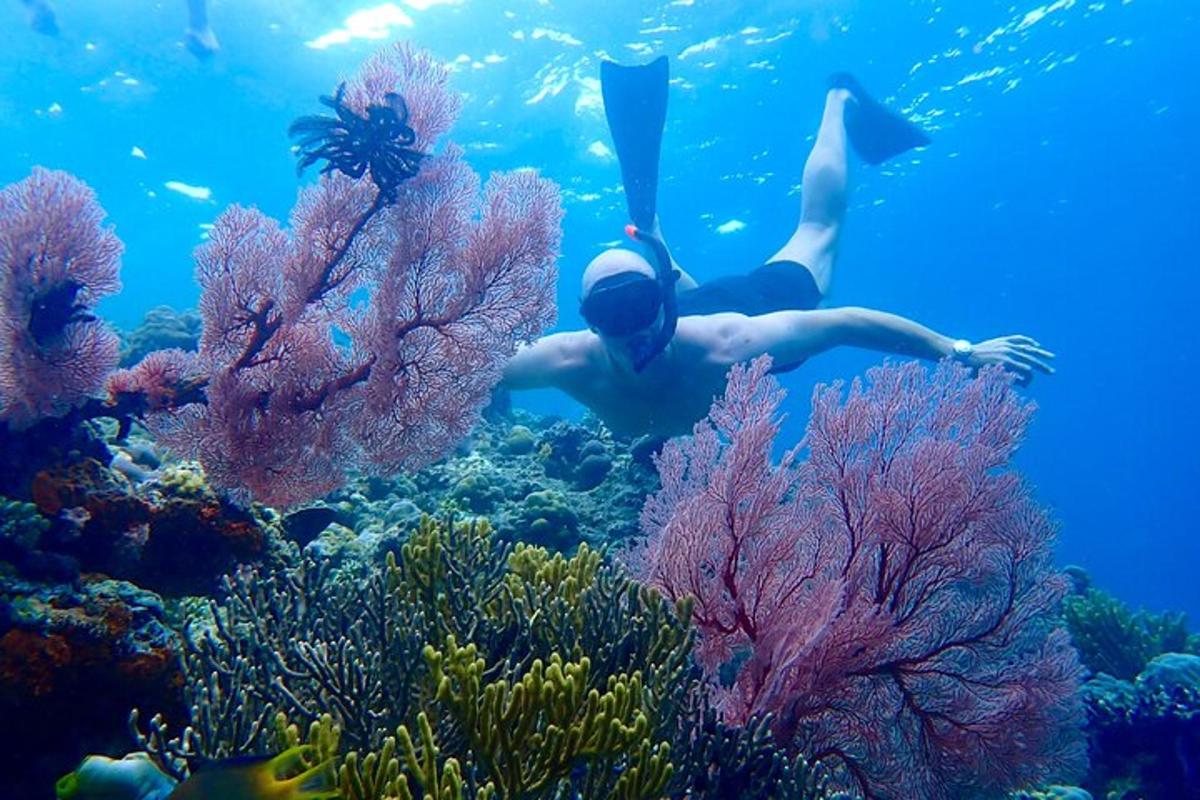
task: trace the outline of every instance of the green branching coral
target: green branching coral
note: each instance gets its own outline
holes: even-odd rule
[[[847,789],[852,785],[848,775],[834,763],[808,760],[802,756],[791,753],[776,740],[771,730],[772,719],[768,716],[759,718],[744,726],[730,727],[723,724],[708,697],[699,695],[694,698],[681,729],[688,733],[676,742],[675,762],[678,768],[669,791],[670,797],[686,797],[690,800],[775,800],[782,797],[791,800],[855,800],[858,796]]]
[[[467,641],[499,638],[502,625],[481,612],[497,600],[505,582],[508,547],[497,540],[488,520],[480,518],[461,522],[450,518],[440,521],[426,516],[401,549],[399,560],[389,554],[387,572],[388,590],[406,603],[423,608],[428,625],[423,632],[426,642],[441,641],[449,634]]]
[[[620,775],[604,795],[596,785],[589,790],[588,797],[647,798],[659,796],[671,774],[668,742],[652,745],[641,678],[638,673],[609,676],[604,693],[590,687],[588,658],[566,663],[555,653],[547,662],[537,659],[523,675],[486,682],[487,666],[473,645],[459,646],[451,637],[442,651],[428,646],[425,651],[438,701],[448,707],[501,798],[527,798],[549,796],[552,788],[583,763],[603,765],[588,772],[593,776]]]
[[[318,764],[336,756],[339,790],[346,800],[644,800],[667,797],[720,798],[735,790],[739,800],[842,798],[835,773],[782,752],[768,736],[768,723],[734,730],[722,727],[713,708],[699,705],[687,604],[676,607],[583,545],[570,557],[532,546],[503,544],[485,521],[424,520],[384,567],[339,572],[312,559],[282,572],[245,571],[227,580],[224,599],[212,603],[191,622],[188,637],[186,700],[193,713],[181,735],[171,737],[161,716],[150,721],[139,742],[158,762],[181,778],[198,759],[274,753],[304,745]]]
[[[380,751],[369,753],[360,761],[358,753],[349,753],[339,771],[339,789],[346,800],[465,800],[473,796],[475,800],[491,800],[495,795],[495,788],[489,782],[471,793],[464,778],[458,760],[454,758],[441,759],[428,718],[423,711],[417,716],[418,746],[405,726],[400,726],[395,737],[386,738]]]
[[[542,548],[518,544],[510,557],[505,590],[487,612],[497,619],[524,620],[510,646],[509,659],[528,661],[540,654],[557,653],[572,660],[589,659],[594,677],[639,671],[644,689],[652,699],[647,708],[651,724],[658,736],[669,737],[695,678],[689,675],[692,640],[690,630],[680,621],[691,618],[687,601],[676,608],[665,600],[661,595],[629,579],[624,573],[605,565],[600,554],[582,544],[571,558],[558,553],[551,554]],[[603,681],[594,681],[588,688],[604,689]]]
[[[1144,610],[1132,611],[1122,602],[1105,592],[1091,588],[1064,600],[1063,614],[1073,642],[1085,666],[1093,673],[1105,673],[1124,680],[1133,680],[1154,657],[1167,652],[1200,652],[1200,637],[1188,635],[1185,614],[1154,614]]]
[[[171,736],[162,717],[151,720],[139,743],[175,775],[183,776],[198,759],[274,752],[304,744],[322,759],[338,752],[339,789],[347,800],[453,800],[587,798],[631,800],[666,796],[685,698],[696,682],[688,660],[692,640],[682,613],[583,546],[570,558],[528,546],[509,548],[485,522],[425,519],[383,568],[341,572],[315,560],[275,573],[248,570],[226,581],[224,600],[212,603],[189,627],[186,695],[192,714],[181,736]]]
[[[421,663],[426,609],[393,589],[386,570],[363,576],[334,573],[327,565],[307,561],[294,568],[267,575],[249,568],[224,581],[225,600],[210,602],[207,612],[192,621],[185,632],[185,694],[191,717],[180,735],[172,736],[163,717],[155,716],[142,732],[136,711],[130,718],[141,748],[151,752],[168,773],[182,778],[197,761],[277,751],[273,724],[280,712],[296,724],[307,726],[329,714],[339,725],[343,745],[371,749],[413,713],[414,687],[421,677],[409,665]]]

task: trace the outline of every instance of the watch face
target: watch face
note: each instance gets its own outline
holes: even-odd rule
[[[973,349],[972,345],[967,340],[956,340],[953,346],[954,352],[958,355],[962,356],[969,355]]]

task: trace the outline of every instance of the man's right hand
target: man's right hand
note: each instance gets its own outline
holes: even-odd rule
[[[1053,375],[1056,370],[1047,362],[1055,357],[1053,352],[1043,349],[1038,342],[1030,337],[1022,335],[1009,335],[986,340],[975,344],[967,362],[972,366],[979,367],[991,364],[999,364],[1018,375],[1020,384],[1027,384],[1032,380],[1035,371]]]

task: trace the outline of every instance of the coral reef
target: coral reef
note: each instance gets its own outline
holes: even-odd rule
[[[461,99],[448,87],[449,71],[427,54],[398,45],[375,56],[328,101],[338,118],[301,120],[301,164],[329,161],[317,183],[301,191],[287,230],[256,210],[233,205],[220,216],[195,256],[203,325],[196,353],[173,348],[150,352],[136,364],[114,373],[118,341],[90,312],[96,299],[115,290],[120,242],[101,223],[103,215],[87,187],[68,175],[41,170],[0,192],[0,307],[0,423],[26,428],[44,417],[72,413],[74,423],[106,416],[118,420],[121,439],[139,419],[179,455],[201,461],[212,483],[248,499],[284,506],[312,500],[343,484],[350,469],[388,473],[422,467],[451,450],[476,423],[508,355],[553,322],[555,270],[562,212],[557,188],[529,171],[493,175],[484,187],[453,144],[434,148],[455,121]]]
[[[500,448],[504,453],[516,455],[528,454],[534,450],[537,440],[532,431],[524,425],[513,425],[504,439]]]
[[[1085,790],[1078,787],[1058,785],[1052,785],[1043,789],[1017,792],[1009,795],[1009,800],[1093,800],[1092,795]]]
[[[68,559],[46,553],[41,546],[41,538],[51,527],[50,522],[39,513],[35,505],[0,497],[0,562],[9,562],[20,576],[34,580],[47,579],[70,582],[78,575],[78,566]]]
[[[72,463],[85,458],[91,458],[106,464],[111,462],[113,454],[91,425],[80,425],[73,415],[61,418],[53,417],[44,418],[27,428],[18,430],[0,422],[0,495],[29,500],[32,480],[39,471]]]
[[[931,377],[920,364],[876,368],[843,399],[839,386],[817,389],[806,438],[807,461],[793,448],[776,467],[770,462],[782,392],[768,376],[769,358],[732,370],[726,392],[690,439],[668,443],[658,461],[663,487],[645,506],[646,545],[628,556],[635,571],[673,600],[693,599],[692,619],[700,635],[697,658],[708,674],[726,721],[741,725],[770,712],[781,740],[818,761],[829,759],[848,772],[862,795],[947,798],[1027,787],[1083,767],[1078,661],[1056,616],[1067,583],[1051,570],[1052,527],[1015,475],[1004,469],[1031,415],[999,370],[983,370],[975,380],[957,366],[943,363]]]
[[[505,493],[502,476],[483,459],[478,459],[479,463],[478,467],[466,467],[463,474],[449,491],[449,499],[464,511],[480,515],[492,514],[505,499]]]
[[[527,762],[516,778],[494,776],[484,752],[504,735],[488,728],[472,743],[463,707],[438,693],[432,662],[471,647],[484,666],[476,698],[501,691],[509,701],[540,659],[544,682],[550,664],[587,666],[589,689],[604,697],[610,680],[639,678],[648,735],[617,756],[620,765],[644,764],[640,773],[667,782],[654,796],[705,798],[855,800],[863,796],[852,776],[836,761],[777,737],[773,716],[755,716],[741,726],[724,717],[722,690],[710,694],[689,661],[690,647],[675,608],[617,573],[588,544],[587,526],[622,525],[611,507],[593,513],[591,501],[646,485],[624,442],[596,436],[614,458],[614,470],[596,490],[580,491],[570,481],[546,477],[536,446],[522,455],[504,452],[512,421],[494,418],[474,431],[471,447],[425,470],[389,481],[362,477],[319,512],[318,524],[335,519],[304,552],[311,557],[291,568],[262,566],[233,574],[215,601],[187,602],[189,653],[185,705],[196,707],[196,717],[175,712],[143,722],[147,744],[181,778],[200,756],[277,753],[318,736],[338,761],[343,796],[354,798],[420,797],[431,785],[452,797],[500,797],[502,785],[555,771],[549,761]],[[1149,688],[1107,677],[1089,682],[1087,694],[1093,769],[1083,785],[1098,795],[1154,796],[1163,786],[1178,788],[1178,753],[1187,753],[1190,694],[1160,688],[1152,705]],[[573,557],[506,540],[526,537],[516,514],[526,496],[550,487],[578,514],[581,537]],[[216,497],[198,464],[166,462],[135,486],[112,474],[105,480],[157,504],[173,496],[199,503]],[[603,753],[589,767],[557,776],[544,796],[608,797],[626,768],[602,768]],[[503,536],[485,523],[418,523],[419,507],[465,508],[476,494],[510,522]],[[13,504],[12,538],[41,545],[48,520],[27,505]],[[1084,789],[1047,786],[1012,796],[1085,798]],[[716,677],[732,686],[750,652],[741,649]],[[519,414],[520,424],[534,437],[560,423]],[[259,514],[266,536],[287,528],[286,517]],[[550,717],[534,711],[531,730],[547,731]],[[385,515],[409,531],[378,532]],[[38,772],[58,774],[66,767],[61,755]],[[108,736],[90,749],[117,752]]]
[[[689,733],[676,748],[677,780],[670,793],[671,797],[687,797],[693,800],[723,800],[736,797],[740,800],[774,800],[778,798],[790,798],[794,800],[854,800],[859,796],[848,788],[851,784],[848,776],[831,764],[810,762],[802,755],[792,755],[773,737],[770,715],[757,718],[742,726],[728,726],[721,721],[719,713],[701,695],[692,699],[693,707],[681,728]]]
[[[494,415],[478,424],[468,441],[469,446],[424,469],[391,479],[362,476],[331,496],[331,504],[339,510],[339,521],[356,532],[356,540],[345,544],[381,561],[386,553],[398,551],[397,531],[411,528],[420,515],[419,509],[439,509],[489,515],[502,536],[567,551],[584,542],[601,549],[638,534],[638,516],[646,495],[657,487],[656,473],[634,462],[628,441],[613,438],[593,419],[579,425],[517,411],[512,416]],[[563,434],[578,442],[579,450],[602,451],[609,462],[607,471],[595,487],[581,489],[573,470],[562,479],[545,474],[547,446]],[[535,529],[530,526],[539,519],[545,520]]]
[[[565,422],[556,422],[543,432],[539,444],[539,452],[546,476],[566,481],[582,492],[596,487],[602,482],[614,465],[609,451],[607,430],[601,438],[585,427]]]
[[[529,542],[556,550],[571,550],[578,542],[577,532],[578,520],[563,494],[547,489],[529,493],[522,501],[516,528],[524,532],[524,538]]]
[[[488,778],[485,788],[506,799],[542,795],[557,783],[571,777],[580,764],[588,763],[588,772],[579,789],[585,796],[596,796],[616,767],[624,765],[610,793],[618,797],[649,798],[661,792],[670,776],[669,746],[665,741],[653,746],[640,673],[610,675],[603,693],[592,687],[589,658],[565,664],[558,653],[551,654],[548,665],[536,658],[525,673],[488,683],[486,660],[479,658],[475,645],[459,646],[451,635],[442,651],[426,645],[425,654],[436,699],[447,707]]]

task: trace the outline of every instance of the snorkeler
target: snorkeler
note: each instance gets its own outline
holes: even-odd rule
[[[729,366],[769,353],[778,372],[793,369],[812,356],[842,345],[934,360],[951,356],[972,367],[1001,364],[1027,383],[1035,372],[1052,373],[1051,354],[1029,336],[1004,336],[977,342],[949,337],[898,315],[857,307],[818,309],[829,288],[846,206],[848,162],[847,141],[865,162],[876,164],[930,141],[920,129],[872,99],[849,74],[832,75],[817,139],[803,169],[801,215],[795,232],[780,250],[754,271],[698,284],[675,263],[661,238],[655,208],[658,159],[666,103],[667,63],[664,57],[642,68],[603,64],[602,79],[606,111],[622,172],[632,224],[626,231],[649,250],[650,260],[629,249],[609,249],[588,264],[582,279],[581,312],[590,330],[556,333],[521,348],[506,365],[502,387],[509,389],[558,388],[590,408],[613,430],[627,434],[683,435],[709,411],[713,397],[722,394]]]
[[[220,45],[208,22],[207,0],[186,0],[188,11],[188,25],[185,31],[185,43],[189,51],[199,58],[207,58],[219,50]],[[56,14],[49,0],[21,0],[21,4],[25,7],[31,29],[38,33],[49,36],[57,36],[59,32]]]

